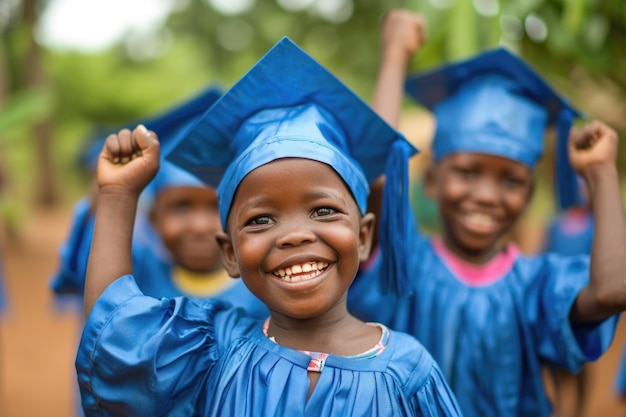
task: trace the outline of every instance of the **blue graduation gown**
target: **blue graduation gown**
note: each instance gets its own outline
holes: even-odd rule
[[[86,416],[238,416],[453,416],[460,415],[457,404],[435,363],[419,342],[407,335],[391,331],[386,349],[376,358],[357,360],[331,355],[327,359],[319,380],[310,398],[306,400],[309,382],[307,372],[310,357],[304,353],[278,345],[267,338],[262,331],[262,321],[243,317],[240,310],[215,300],[197,300],[183,297],[159,300],[142,295],[132,276],[124,276],[111,284],[96,303],[85,325],[76,360],[76,366]]]
[[[554,219],[550,224],[548,228],[545,251],[558,253],[564,255],[590,254],[593,240],[594,226],[593,217],[590,212],[586,218],[580,214],[578,219],[572,220],[570,213],[566,212]],[[568,223],[573,221],[578,223],[576,232],[568,231]]]
[[[439,365],[458,400],[464,415],[471,417],[549,416],[551,407],[545,394],[541,376],[541,365],[546,362],[575,372],[584,362],[598,358],[610,345],[618,318],[612,317],[599,323],[573,326],[569,319],[570,310],[579,292],[588,283],[589,261],[588,256],[564,257],[552,254],[530,257],[518,256],[511,270],[500,280],[482,287],[471,287],[461,282],[436,253],[429,239],[419,236],[411,241],[411,253],[416,254],[409,259],[414,288],[412,295],[397,298],[380,292],[378,282],[380,261],[360,273],[349,292],[348,307],[356,316],[369,321],[379,321],[398,331],[406,332],[416,337],[433,356]]]
[[[144,294],[157,298],[164,297],[171,298],[184,295],[172,280],[174,261],[145,216],[138,214],[134,231],[132,249],[133,265],[137,283]],[[51,281],[51,288],[57,294],[75,294],[82,297],[89,254],[93,233],[95,217],[90,215],[88,199],[82,199],[75,206],[69,236],[60,249],[58,269]],[[265,318],[270,316],[266,306],[251,293],[242,281],[239,280],[215,297],[244,309],[249,316],[259,318]]]

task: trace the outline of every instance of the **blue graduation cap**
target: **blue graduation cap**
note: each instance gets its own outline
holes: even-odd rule
[[[183,137],[186,130],[190,128],[193,124],[221,95],[221,90],[214,86],[210,86],[194,96],[167,110],[146,120],[133,123],[133,127],[140,123],[144,124],[147,128],[155,132],[159,138],[162,152],[161,162],[158,173],[145,190],[154,196],[161,190],[165,188],[180,186],[190,186],[199,187],[204,185],[197,177],[165,160],[164,155]]]
[[[581,201],[574,171],[569,163],[567,145],[570,129],[575,119],[583,116],[555,91],[526,63],[504,48],[489,50],[470,59],[449,64],[429,72],[408,76],[405,85],[406,92],[420,103],[433,111],[437,121],[437,126],[433,144],[433,156],[436,161],[452,153],[460,151],[492,154],[521,162],[532,169],[543,154],[545,130],[551,126],[556,126],[556,183],[557,201],[561,208],[566,208]]]
[[[406,250],[402,252],[402,233],[408,233],[410,210],[408,199],[408,158],[418,151],[402,135],[387,124],[363,101],[345,85],[285,36],[205,113],[165,158],[188,170],[218,190],[221,221],[224,228],[236,189],[243,178],[251,171],[276,159],[294,157],[315,160],[329,165],[341,176],[351,191],[363,215],[366,211],[370,183],[385,173],[387,179],[380,230],[382,250],[389,249],[390,288],[406,289]]]

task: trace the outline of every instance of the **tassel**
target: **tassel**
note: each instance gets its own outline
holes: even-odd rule
[[[571,166],[569,160],[568,143],[570,130],[573,124],[574,114],[571,109],[565,107],[558,113],[556,124],[556,158],[555,193],[558,205],[562,211],[574,205],[581,204],[583,200],[579,187],[576,173]]]
[[[409,233],[415,233],[411,226],[410,216],[412,216],[409,200],[409,185],[408,162],[413,153],[411,146],[406,141],[396,141],[392,145],[385,170],[386,178],[383,193],[383,201],[379,235],[382,260],[381,277],[382,290],[387,293],[392,292],[398,295],[405,295],[410,293],[412,288],[409,279],[409,255],[408,251]]]

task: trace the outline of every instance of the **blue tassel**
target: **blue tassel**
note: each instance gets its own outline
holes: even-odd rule
[[[411,227],[412,223],[409,218],[412,214],[409,199],[409,185],[408,162],[413,152],[408,142],[402,141],[395,141],[388,156],[385,172],[386,180],[383,192],[383,201],[379,235],[382,260],[382,273],[381,282],[383,291],[392,292],[398,295],[405,295],[411,292],[411,286],[408,269],[409,265],[408,259],[409,255],[408,250],[409,233],[414,233]]]
[[[583,199],[579,187],[576,173],[569,162],[568,143],[570,130],[573,124],[574,114],[569,108],[564,108],[558,113],[556,124],[556,160],[555,193],[558,205],[562,211],[573,205],[581,204]]]

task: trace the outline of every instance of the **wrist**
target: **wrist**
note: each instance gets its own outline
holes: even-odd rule
[[[599,184],[606,183],[608,179],[613,178],[619,178],[617,167],[614,163],[604,163],[600,164],[593,164],[585,168],[582,174],[589,187],[593,187]]]
[[[127,203],[136,203],[139,198],[140,191],[131,190],[125,187],[117,185],[107,185],[99,187],[97,196],[98,206],[101,202],[108,201],[114,201],[120,203],[122,202]]]
[[[401,64],[407,66],[413,54],[405,49],[396,47],[398,48],[385,48],[383,52],[383,62],[391,62],[395,64]]]

